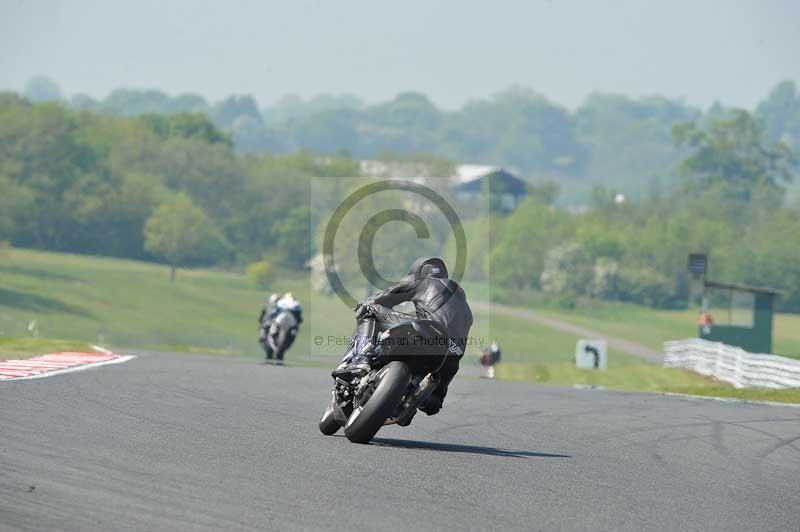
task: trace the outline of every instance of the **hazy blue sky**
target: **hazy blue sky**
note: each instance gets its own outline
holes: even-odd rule
[[[424,91],[438,104],[450,108],[516,84],[532,87],[555,101],[574,108],[590,91],[619,92],[634,95],[661,94],[705,106],[717,98],[727,104],[751,107],[780,79],[800,80],[800,1],[574,1],[482,2],[450,1],[304,1],[275,3],[254,1],[203,2],[190,0],[68,1],[0,0],[0,87],[20,89],[28,78],[39,73],[56,79],[66,93],[85,92],[99,97],[116,87],[159,88],[171,93],[195,91],[213,100],[234,93],[251,93],[264,105],[285,94],[354,93],[370,101],[385,100],[404,90]]]

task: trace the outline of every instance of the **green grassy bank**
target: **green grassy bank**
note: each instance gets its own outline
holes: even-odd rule
[[[85,348],[88,341],[119,347],[144,347],[166,350],[218,352],[256,357],[262,356],[256,341],[256,319],[265,295],[241,275],[213,270],[179,270],[177,281],[171,284],[167,267],[142,262],[14,249],[8,249],[0,259],[0,358],[10,358],[29,353]],[[577,337],[507,315],[492,315],[485,311],[476,311],[471,345],[464,364],[474,363],[481,346],[496,338],[502,342],[505,362],[497,369],[501,378],[560,384],[589,384],[622,389],[751,397],[759,391],[741,391],[681,370],[668,370],[613,350],[609,354],[609,369],[603,373],[575,370],[571,360]],[[312,292],[306,276],[288,273],[273,288],[277,291],[292,291],[304,304],[305,320],[289,359],[295,363],[331,365],[340,357],[353,326],[353,313],[335,297]],[[694,335],[694,318],[691,312],[666,312],[630,305],[600,303],[571,312],[545,307],[535,309],[544,314],[659,349],[664,340],[688,337]],[[800,316],[778,315],[776,326],[776,346],[789,351],[800,345]],[[28,325],[35,319],[41,337],[35,341],[29,338]],[[792,392],[774,397],[765,391],[772,400],[800,401]]]

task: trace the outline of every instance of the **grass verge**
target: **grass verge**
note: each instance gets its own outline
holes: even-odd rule
[[[19,359],[23,359],[50,353],[67,351],[82,352],[92,352],[94,351],[88,343],[80,341],[36,338],[14,337],[0,336],[0,360]]]
[[[733,398],[746,400],[791,403],[800,403],[800,389],[777,390],[760,388],[739,389],[721,382],[681,369],[664,368],[654,364],[629,364],[610,368],[604,371],[580,370],[568,363],[534,364],[502,363],[497,366],[496,375],[500,379],[559,385],[583,385],[630,391],[655,392],[668,392],[712,397]]]
[[[15,358],[54,351],[90,349],[87,342],[175,351],[263,356],[256,341],[257,317],[267,291],[257,290],[246,278],[233,273],[208,270],[180,270],[176,282],[171,284],[167,267],[135,261],[15,249],[9,249],[0,263],[0,357]],[[648,391],[668,391],[747,398],[756,397],[797,400],[795,394],[738,390],[682,370],[665,369],[611,349],[608,370],[604,372],[586,372],[573,368],[572,357],[577,337],[515,317],[476,310],[472,337],[476,343],[468,348],[465,364],[473,363],[482,346],[497,338],[503,346],[504,362],[497,370],[501,378],[566,385],[589,384],[611,388]],[[354,325],[352,312],[336,298],[311,291],[308,279],[294,274],[269,287],[277,291],[292,291],[304,305],[305,322],[288,357],[289,364],[334,365],[346,348],[346,340]],[[570,312],[549,308],[535,310],[608,334],[635,341],[659,349],[663,340],[694,336],[694,319],[689,312],[660,311],[617,303],[594,302]],[[800,347],[800,316],[777,316],[775,345]],[[24,338],[30,321],[36,320],[43,339]],[[467,292],[474,301],[487,292],[467,286]]]
[[[534,310],[544,316],[558,319],[612,336],[623,338],[657,350],[661,349],[665,341],[686,338],[696,337],[699,308],[691,308],[683,310],[669,310],[655,309],[627,303],[587,299],[578,299],[574,308],[567,309],[560,307],[552,301],[537,293],[523,291],[516,293],[503,292],[503,304]],[[800,314],[775,313],[774,317],[773,330],[773,354],[794,358],[800,358]],[[476,291],[487,291],[479,285],[476,285]]]

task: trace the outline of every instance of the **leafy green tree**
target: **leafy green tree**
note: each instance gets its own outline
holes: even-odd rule
[[[595,211],[609,211],[614,208],[614,201],[615,193],[609,190],[604,185],[595,184],[592,188],[588,198],[588,206]]]
[[[158,90],[120,89],[115,89],[103,99],[97,100],[85,94],[76,94],[71,99],[72,106],[78,109],[97,111],[122,116],[135,116],[146,114],[209,113],[210,107],[203,97],[196,94],[186,93],[174,97]]]
[[[528,195],[537,199],[542,203],[546,205],[553,206],[558,198],[560,193],[560,185],[553,181],[546,181],[538,184],[529,184],[527,187],[527,193]]]
[[[773,140],[782,140],[794,150],[800,149],[800,94],[794,81],[787,80],[780,83],[773,88],[765,100],[760,103],[757,108],[757,114],[764,124],[767,135]]]
[[[63,100],[63,94],[58,84],[50,78],[43,76],[36,76],[27,81],[23,92],[26,98],[33,102],[37,102],[59,101]]]
[[[442,122],[443,115],[429,99],[423,94],[412,92],[406,92],[398,95],[391,101],[368,107],[360,116],[355,128],[359,136],[356,148],[360,152],[373,155],[388,149],[403,154],[417,153],[428,151],[436,142],[435,135]]]
[[[474,101],[467,104],[459,111],[450,115],[446,123],[442,125],[439,137],[439,148],[433,151],[458,160],[481,161],[520,168],[528,172],[550,172],[569,175],[580,175],[585,161],[585,149],[577,142],[573,120],[567,110],[553,104],[542,96],[530,90],[516,87],[495,95],[488,101]]]
[[[744,283],[760,286],[765,286],[780,290],[776,308],[783,311],[800,312],[800,210],[796,207],[792,209],[782,209],[760,226],[752,228],[737,240],[737,246],[731,246],[728,272],[729,276]]]
[[[101,106],[99,101],[87,94],[83,93],[79,93],[73,95],[70,99],[70,103],[72,107],[79,110],[94,111],[100,110]]]
[[[542,292],[565,296],[575,296],[587,293],[591,285],[593,275],[592,260],[587,251],[575,242],[568,242],[554,247],[548,251],[545,257],[543,269],[539,281]]]
[[[167,112],[170,97],[162,91],[154,90],[115,89],[102,101],[101,106],[106,111],[126,116],[133,116],[146,113],[162,113]]]
[[[303,268],[311,255],[312,249],[311,226],[311,214],[309,208],[301,205],[290,209],[284,214],[283,218],[277,220],[272,229],[272,233],[275,238],[275,249],[281,256],[286,266],[296,269]]]
[[[495,280],[502,286],[516,289],[529,288],[538,288],[546,254],[550,249],[570,236],[572,229],[568,215],[542,203],[535,198],[529,198],[509,217],[504,226],[504,234],[497,245],[492,251],[489,258],[489,266]]]
[[[230,145],[231,141],[226,135],[216,128],[206,116],[200,113],[183,113],[169,115],[157,114],[144,114],[138,118],[162,139],[174,138],[197,139],[212,144],[220,143]]]
[[[357,96],[350,94],[333,95],[323,94],[314,97],[307,101],[295,94],[290,94],[282,97],[279,101],[263,110],[263,114],[265,121],[271,124],[284,125],[317,114],[327,111],[350,110],[361,110],[364,106],[364,102]]]
[[[680,102],[658,97],[635,99],[620,95],[594,93],[574,113],[578,140],[588,148],[588,160],[586,166],[586,178],[618,192],[623,192],[630,197],[640,197],[648,183],[671,183],[676,180],[671,168],[680,160],[681,152],[674,147],[671,136],[671,129],[674,124],[698,118],[701,112]]]
[[[254,99],[251,95],[233,95],[213,106],[211,113],[214,120],[217,125],[223,128],[230,128],[239,117],[246,116],[261,123],[262,119],[260,112]]]
[[[207,113],[209,108],[207,101],[201,95],[190,93],[184,93],[172,98],[169,107],[169,113]]]
[[[16,232],[19,220],[24,219],[25,215],[33,206],[34,195],[32,191],[26,187],[17,184],[7,177],[0,175],[0,219],[0,241],[8,240],[12,240]]]
[[[366,142],[359,129],[362,125],[362,113],[352,109],[323,110],[312,115],[299,118],[278,131],[273,130],[273,134],[288,137],[287,146],[289,150],[310,150],[316,153],[327,154],[333,154],[342,149],[347,149],[357,154],[368,155],[370,147],[363,147],[362,143]]]
[[[31,209],[25,212],[13,241],[18,245],[63,250],[70,248],[76,228],[71,223],[70,207],[64,200],[64,194],[74,186],[82,176],[90,172],[94,161],[92,150],[80,137],[78,121],[69,111],[53,103],[33,105],[13,95],[1,95],[0,100],[0,173],[33,193],[35,201]]]
[[[203,241],[213,236],[214,230],[211,221],[205,213],[194,205],[187,195],[178,194],[162,202],[147,221],[144,229],[145,247],[148,251],[165,260],[170,267],[170,279],[174,281],[177,268],[198,257],[199,251]]]
[[[746,202],[751,199],[758,188],[779,191],[782,185],[791,181],[793,176],[791,167],[794,161],[791,150],[783,142],[771,142],[765,136],[762,128],[753,115],[743,110],[735,110],[726,118],[714,122],[706,129],[700,128],[696,122],[687,122],[673,127],[674,142],[679,146],[686,146],[692,151],[680,164],[679,169],[695,188],[703,189],[721,183],[726,186],[735,200]]]
[[[243,152],[261,152],[266,151],[271,148],[274,144],[273,134],[267,129],[261,121],[248,115],[242,115],[234,121],[229,130],[237,150]]]
[[[254,262],[249,264],[246,269],[246,275],[257,287],[263,290],[269,289],[275,278],[275,271],[271,264],[265,260]]]

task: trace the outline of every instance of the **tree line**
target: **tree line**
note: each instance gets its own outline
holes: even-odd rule
[[[503,288],[539,290],[569,305],[584,297],[627,301],[662,308],[685,308],[691,295],[686,256],[693,251],[709,253],[711,279],[779,289],[778,309],[800,312],[800,206],[786,204],[786,188],[793,180],[797,159],[785,142],[770,140],[756,116],[743,110],[733,110],[708,123],[690,121],[673,126],[672,134],[675,145],[686,153],[675,169],[680,178],[669,190],[653,190],[640,201],[621,201],[612,190],[595,186],[586,210],[575,214],[552,208],[551,200],[534,194],[512,215],[498,223],[487,246],[491,251],[483,265],[487,275]]]
[[[288,155],[238,155],[229,136],[222,132],[201,113],[149,114],[127,117],[81,111],[54,103],[33,103],[10,92],[0,94],[0,239],[21,247],[152,260],[164,259],[174,264],[228,264],[256,260],[268,252],[290,267],[302,266],[308,257],[308,248],[291,242],[293,233],[308,232],[314,214],[308,212],[309,176],[359,174],[358,162],[346,157],[318,158],[307,152]],[[182,213],[183,222],[178,227],[170,213]]]
[[[613,94],[592,94],[573,112],[524,87],[513,87],[487,98],[474,100],[453,111],[441,110],[422,93],[406,92],[387,102],[368,104],[353,95],[323,95],[306,100],[291,95],[262,108],[251,95],[234,95],[212,104],[197,94],[168,95],[158,90],[115,89],[102,100],[79,94],[68,100],[74,108],[127,116],[148,113],[200,112],[208,115],[216,126],[229,134],[238,152],[293,153],[302,149],[329,156],[345,150],[356,158],[377,158],[386,153],[401,155],[430,152],[454,161],[508,166],[531,180],[555,180],[561,185],[560,204],[583,204],[596,183],[637,198],[645,197],[651,189],[668,188],[681,178],[673,169],[684,153],[672,143],[671,127],[693,119],[708,124],[730,111],[718,103],[705,111],[682,102],[658,96],[635,98]],[[770,139],[783,141],[795,150],[800,149],[800,93],[793,81],[784,81],[775,86],[754,111]],[[25,93],[34,100],[65,98],[54,82],[39,78],[30,82]]]
[[[131,116],[92,112],[56,103],[34,103],[11,92],[0,94],[0,239],[22,247],[163,261],[172,265],[240,265],[266,260],[272,265],[296,270],[304,268],[321,247],[320,235],[330,212],[350,190],[334,180],[316,177],[361,176],[360,162],[346,153],[321,156],[307,151],[285,154],[237,152],[230,134],[221,130],[203,113],[146,114]],[[598,186],[592,190],[586,208],[576,211],[555,207],[559,189],[555,184],[529,185],[528,199],[512,213],[485,211],[463,219],[470,246],[468,274],[471,279],[491,281],[511,294],[531,289],[570,304],[583,296],[628,301],[664,308],[685,307],[690,292],[685,262],[688,252],[709,252],[713,278],[782,289],[779,305],[783,310],[800,311],[800,209],[785,200],[797,162],[787,142],[777,141],[757,114],[731,109],[713,118],[703,117],[678,123],[670,130],[670,140],[682,157],[672,170],[679,178],[669,187],[647,189],[640,200],[618,201],[615,188]],[[432,175],[453,171],[447,160],[432,156],[403,161],[417,175],[432,167]],[[404,246],[399,236],[387,233],[378,243],[390,258],[378,258],[379,271],[404,262],[389,255]],[[435,230],[424,252],[452,255],[446,227]]]

